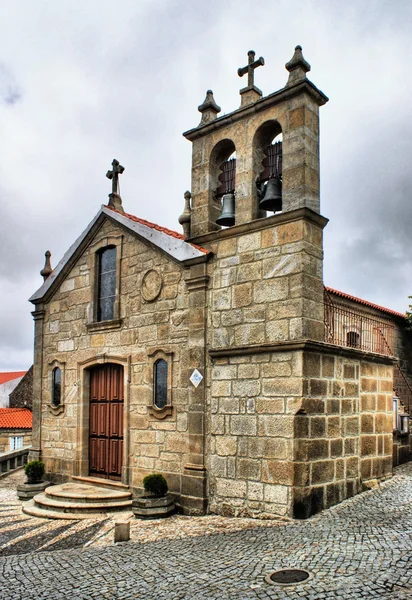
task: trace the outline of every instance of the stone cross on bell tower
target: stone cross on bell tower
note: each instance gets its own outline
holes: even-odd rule
[[[121,197],[119,193],[119,183],[118,179],[119,175],[123,173],[125,169],[119,162],[119,161],[113,158],[112,165],[112,170],[107,170],[106,177],[112,180],[112,192],[109,196],[109,201],[108,206],[114,208],[120,212],[124,212],[122,205],[122,201]]]
[[[248,53],[248,64],[244,67],[238,69],[238,74],[240,78],[247,73],[248,75],[248,86],[240,90],[241,98],[241,106],[251,104],[257,100],[262,96],[262,91],[254,85],[254,70],[260,66],[262,66],[265,64],[263,56],[258,58],[255,62],[255,53],[252,49]]]

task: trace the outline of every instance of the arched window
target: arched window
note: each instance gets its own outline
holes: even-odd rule
[[[210,219],[219,226],[230,226],[235,224],[235,198],[236,176],[236,149],[232,140],[225,139],[218,142],[211,152],[209,163],[210,173],[210,190],[211,196],[209,200],[210,204]],[[226,197],[226,206],[222,206],[222,199]],[[223,213],[226,218],[221,222]],[[227,210],[229,204],[231,210]]]
[[[98,278],[97,301],[97,321],[113,320],[114,316],[114,305],[116,297],[116,247],[108,247],[99,253],[98,258]]]
[[[253,145],[253,168],[256,185],[256,200],[257,216],[262,217],[266,216],[266,211],[270,211],[277,212],[282,210],[282,142],[283,138],[280,124],[276,121],[272,120],[262,124],[255,133]]]
[[[168,403],[167,393],[168,391],[168,366],[167,362],[163,359],[158,359],[154,364],[154,405],[159,409],[164,408]]]
[[[51,402],[52,406],[57,407],[61,404],[61,370],[59,367],[55,367],[52,372],[52,397]]]

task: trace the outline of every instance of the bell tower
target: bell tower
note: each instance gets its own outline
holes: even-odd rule
[[[194,242],[199,237],[221,229],[222,225],[238,226],[269,216],[274,212],[284,213],[303,208],[307,208],[316,213],[320,213],[319,190],[319,108],[329,100],[306,76],[311,67],[303,57],[301,46],[296,46],[292,59],[285,65],[289,75],[285,87],[264,97],[254,83],[255,68],[265,65],[263,57],[256,60],[253,50],[248,53],[248,65],[238,69],[239,76],[248,75],[248,85],[240,90],[241,106],[231,113],[218,117],[220,110],[214,99],[212,90],[208,90],[205,100],[198,108],[202,116],[199,126],[184,133],[185,138],[192,142],[192,204],[190,228],[190,237]],[[281,137],[283,141],[271,144]],[[236,160],[230,160],[236,152]]]

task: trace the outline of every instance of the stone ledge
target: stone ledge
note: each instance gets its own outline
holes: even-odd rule
[[[254,220],[250,222],[207,233],[202,235],[192,237],[188,239],[191,243],[202,244],[222,239],[225,239],[256,231],[267,229],[276,225],[284,224],[304,219],[322,228],[323,229],[328,222],[328,219],[306,207],[305,207],[277,214],[264,218]]]
[[[209,349],[209,354],[212,359],[216,358],[275,352],[290,352],[297,351],[316,352],[326,354],[334,354],[360,360],[367,360],[367,361],[390,365],[397,364],[398,359],[393,357],[373,353],[364,351],[354,348],[338,346],[322,342],[310,340],[304,340],[300,341],[291,341],[243,346],[235,346],[218,349]]]
[[[275,105],[288,100],[296,96],[306,92],[317,102],[319,106],[323,105],[328,101],[328,97],[322,92],[309,80],[307,79],[291,86],[287,86],[273,93],[258,100],[252,104],[245,105],[234,111],[217,118],[210,122],[194,128],[183,133],[185,138],[191,141],[232,124],[253,114],[267,109]]]

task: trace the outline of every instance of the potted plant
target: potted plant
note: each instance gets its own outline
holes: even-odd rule
[[[175,504],[172,495],[168,494],[168,485],[166,479],[160,473],[154,473],[146,476],[143,480],[143,486],[145,491],[145,495],[137,498],[133,501],[133,512],[136,517],[143,518],[156,518],[169,516],[175,511]]]
[[[17,485],[17,494],[19,499],[24,500],[30,499],[39,493],[43,492],[51,483],[43,480],[43,478],[45,471],[45,466],[43,462],[38,460],[34,460],[27,463],[24,468],[27,479],[27,482]]]

